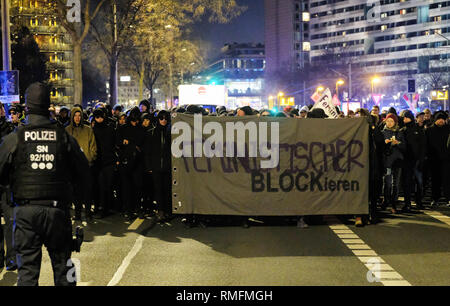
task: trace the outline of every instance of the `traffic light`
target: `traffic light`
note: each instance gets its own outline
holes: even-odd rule
[[[409,79],[408,82],[408,93],[415,93],[415,80],[413,79]]]

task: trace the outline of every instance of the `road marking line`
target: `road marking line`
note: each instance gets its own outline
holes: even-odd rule
[[[352,250],[353,253],[357,256],[377,256],[377,253],[374,251],[370,249],[371,250]]]
[[[139,219],[139,218],[135,220],[128,228],[128,230],[135,230],[142,224],[145,219]]]
[[[385,263],[383,259],[381,257],[377,256],[373,257],[374,256],[358,256],[358,258],[362,263],[367,264],[373,265],[373,261],[376,261],[381,263]]]
[[[384,263],[380,263],[378,267],[379,269],[379,271],[394,271],[394,269],[389,265]],[[370,269],[371,267],[372,269],[373,264],[365,264],[366,267]]]
[[[359,239],[340,239],[346,244],[363,244],[364,242],[363,240]]]
[[[385,263],[383,259],[381,257],[377,256],[373,257],[374,256],[358,256],[358,258],[362,263],[367,264],[373,265],[373,261],[376,261],[381,263]]]
[[[404,280],[384,280],[380,282],[385,286],[410,286],[412,285],[408,282]]]
[[[348,229],[342,230],[344,229],[340,229],[338,230],[332,230],[337,234],[352,234],[354,233],[350,230]]]
[[[329,226],[332,230],[337,229],[349,229],[347,226],[343,225],[331,225]]]
[[[394,271],[372,271],[373,275],[376,277],[377,277],[382,280],[389,280],[394,279],[398,280],[403,280],[403,277],[398,273]]]
[[[409,282],[403,279],[403,277],[390,266],[373,250],[357,235],[354,232],[344,225],[339,225],[339,219],[330,216],[325,219],[329,226],[333,231],[341,240],[366,267],[369,271],[367,277],[368,282],[372,282],[374,280],[370,280],[370,273],[372,274],[372,278],[386,286],[412,286]],[[344,231],[346,233],[340,233]]]
[[[347,247],[352,250],[370,250],[370,247],[368,245],[364,244],[348,244]]]
[[[124,259],[122,263],[107,286],[114,286],[118,284],[122,278],[126,270],[135,256],[136,256],[142,247],[144,238],[144,236],[140,235],[139,235],[135,242],[133,247],[128,254]]]
[[[432,217],[450,226],[450,217],[443,214],[437,211],[424,211],[424,213],[431,217]]]
[[[360,238],[355,234],[338,234],[336,235],[340,238],[346,238],[344,239],[353,238],[357,238],[355,239]]]

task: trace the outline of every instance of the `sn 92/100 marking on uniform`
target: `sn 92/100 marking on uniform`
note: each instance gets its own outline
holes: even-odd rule
[[[30,161],[35,162],[45,162],[43,161],[49,162],[53,162],[54,160],[54,155],[52,154],[30,154]]]

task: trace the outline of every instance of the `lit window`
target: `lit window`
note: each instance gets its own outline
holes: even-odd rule
[[[406,9],[402,9],[401,11],[400,9],[400,14],[402,15],[406,14]]]
[[[305,21],[310,21],[310,13],[308,12],[303,12],[302,15],[302,21],[307,22]]]
[[[382,25],[381,27],[381,31],[385,31],[387,29],[387,25]]]
[[[442,30],[441,32],[441,29],[435,29],[434,32],[436,34],[441,34]]]
[[[310,42],[303,42],[303,51],[310,51]]]

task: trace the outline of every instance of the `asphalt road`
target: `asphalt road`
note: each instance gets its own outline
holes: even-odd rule
[[[352,220],[327,218],[317,221],[305,229],[296,228],[295,223],[287,223],[275,218],[265,219],[265,223],[256,223],[248,229],[235,225],[185,228],[178,217],[166,224],[158,224],[152,219],[138,220],[131,224],[126,222],[118,214],[86,225],[86,242],[82,245],[82,253],[74,253],[73,258],[79,261],[80,286],[131,285],[216,285],[220,286],[307,285],[347,285],[372,286],[395,285],[450,285],[450,208],[442,207],[431,211],[396,215],[384,214],[381,223],[358,228],[353,225]],[[53,286],[52,272],[48,254],[44,253],[39,285]],[[0,275],[0,286],[16,285],[17,273],[4,271]]]

